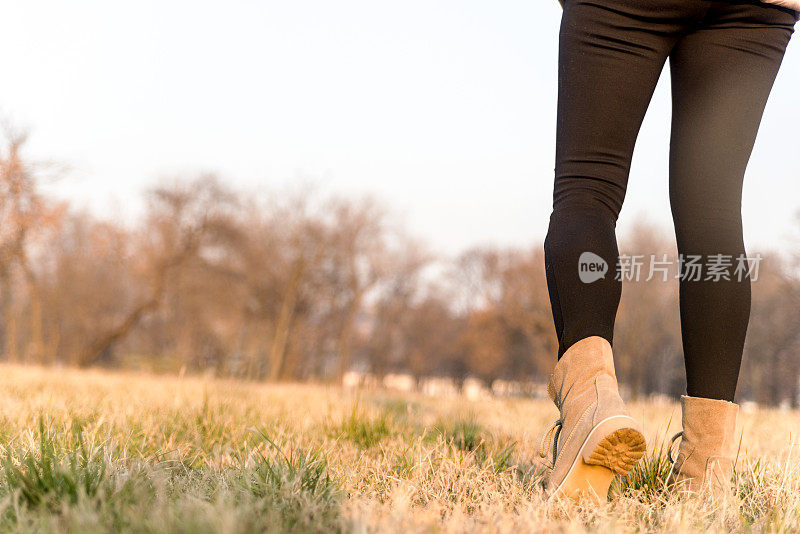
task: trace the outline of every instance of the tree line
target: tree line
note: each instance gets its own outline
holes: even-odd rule
[[[202,372],[253,380],[339,380],[352,368],[379,377],[402,372],[418,380],[431,376],[451,378],[458,385],[470,376],[490,385],[495,379],[546,381],[555,362],[556,342],[544,274],[541,242],[526,248],[475,247],[455,257],[438,256],[421,240],[409,235],[391,212],[373,199],[321,195],[312,188],[262,192],[236,190],[212,175],[164,181],[146,193],[146,210],[133,226],[84,213],[41,193],[40,169],[24,158],[25,135],[10,134],[0,152],[0,346],[5,362]],[[800,281],[791,256],[766,252],[753,288],[753,309],[738,397],[768,404],[798,404],[800,397]],[[625,283],[615,337],[616,367],[621,380],[636,397],[651,394],[680,395],[684,386],[676,279]],[[675,256],[673,238],[660,229],[641,222],[621,243],[621,250]]]

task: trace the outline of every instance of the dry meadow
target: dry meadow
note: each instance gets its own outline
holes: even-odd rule
[[[321,385],[277,385],[229,381],[198,377],[152,376],[132,373],[3,366],[0,373],[0,531],[102,532],[462,532],[618,531],[709,532],[734,531],[795,532],[800,530],[800,471],[797,446],[800,412],[750,409],[740,415],[742,442],[735,480],[737,499],[725,502],[675,496],[662,489],[667,462],[663,443],[679,426],[679,408],[674,402],[632,402],[631,409],[644,424],[651,452],[629,479],[615,481],[608,503],[598,507],[545,502],[541,486],[543,467],[537,454],[541,435],[558,413],[547,401],[517,398],[470,400],[460,397],[433,397],[372,390],[357,391]]]

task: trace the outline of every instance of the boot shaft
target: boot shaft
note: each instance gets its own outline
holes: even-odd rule
[[[682,486],[691,491],[702,491],[707,489],[718,496],[730,492],[730,484],[737,450],[736,423],[738,412],[738,405],[729,401],[686,396],[681,396],[683,428],[679,450],[670,477],[670,484]]]
[[[547,389],[549,395],[558,408],[562,409],[566,397],[574,398],[585,393],[587,388],[595,387],[596,378],[602,377],[600,387],[617,391],[617,384],[612,349],[610,343],[604,338],[597,336],[593,336],[581,340],[570,347],[557,363]]]

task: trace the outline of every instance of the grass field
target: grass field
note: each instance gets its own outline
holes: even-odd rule
[[[797,532],[800,528],[800,469],[795,441],[800,422],[798,412],[756,411],[740,415],[743,443],[736,476],[737,501],[721,503],[666,494],[661,484],[668,465],[658,446],[678,428],[679,408],[673,403],[632,403],[632,411],[643,422],[653,451],[628,480],[615,482],[609,503],[598,508],[544,502],[540,485],[543,471],[536,453],[541,435],[557,414],[553,405],[539,400],[438,398],[373,391],[354,392],[326,386],[253,384],[198,378],[155,377],[136,374],[1,366],[0,371],[0,531],[272,532],[277,531],[316,532],[509,532],[532,531],[741,531]]]

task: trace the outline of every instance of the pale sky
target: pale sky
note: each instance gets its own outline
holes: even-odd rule
[[[347,195],[374,194],[404,218],[411,233],[424,238],[437,249],[451,254],[474,244],[526,245],[543,240],[550,210],[554,160],[557,42],[560,8],[556,0],[385,0],[141,1],[136,2],[28,0],[4,3],[0,26],[0,114],[31,130],[30,155],[68,165],[72,171],[50,190],[105,217],[134,218],[140,209],[140,193],[163,176],[212,171],[242,188],[284,189],[297,181],[316,183],[322,190]],[[765,116],[747,175],[743,209],[748,247],[788,247],[786,237],[800,227],[793,219],[799,207],[800,43],[791,43]],[[622,234],[641,213],[671,232],[667,187],[667,160],[670,113],[668,75],[665,71],[638,141],[626,203],[619,224]]]

